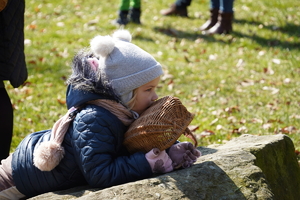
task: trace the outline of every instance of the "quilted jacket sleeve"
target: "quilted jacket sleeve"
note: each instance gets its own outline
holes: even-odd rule
[[[126,129],[119,119],[108,111],[102,108],[94,106],[87,106],[87,108],[78,114],[73,124],[74,131],[72,140],[74,153],[77,160],[76,161],[87,181],[92,187],[107,187],[141,179],[150,177],[152,173],[151,169],[143,153],[138,153],[131,155],[124,156],[122,141],[123,141],[123,135]]]
[[[5,9],[0,12],[0,80],[9,80],[12,86],[16,88],[20,86],[26,80],[28,75],[26,66],[24,50],[24,24],[25,0],[9,0],[7,5]]]

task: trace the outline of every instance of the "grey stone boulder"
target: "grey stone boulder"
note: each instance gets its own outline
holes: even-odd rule
[[[294,146],[292,140],[287,136],[282,134],[265,136],[243,135],[228,142],[222,145],[214,145],[198,148],[203,154],[191,168],[177,170],[173,172],[155,177],[125,184],[103,189],[91,188],[87,186],[78,187],[67,190],[47,193],[31,198],[31,200],[42,199],[78,199],[82,200],[105,199],[171,199],[224,200],[241,200],[245,199],[254,200],[300,200],[300,169],[296,158]]]

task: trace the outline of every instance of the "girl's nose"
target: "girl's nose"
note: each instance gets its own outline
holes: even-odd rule
[[[158,95],[155,93],[152,99],[152,101],[156,101],[158,99]]]

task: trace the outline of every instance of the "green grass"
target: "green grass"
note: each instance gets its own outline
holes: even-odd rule
[[[179,97],[186,106],[196,116],[190,125],[197,127],[195,133],[199,141],[199,145],[204,146],[215,143],[221,144],[244,133],[259,135],[269,135],[284,133],[291,137],[297,150],[300,150],[300,115],[299,111],[300,103],[300,66],[300,14],[298,8],[298,2],[293,0],[263,0],[259,1],[241,0],[235,2],[235,20],[233,24],[234,32],[229,35],[203,36],[197,29],[208,19],[208,1],[194,1],[188,9],[190,18],[170,17],[161,17],[158,11],[169,6],[174,1],[142,1],[142,26],[129,24],[126,28],[133,33],[133,42],[152,54],[163,66],[166,73],[158,92],[160,96],[171,95]],[[26,43],[25,50],[29,76],[27,82],[20,88],[14,89],[7,83],[7,87],[15,109],[14,115],[15,119],[12,152],[25,136],[32,132],[51,128],[54,122],[66,112],[65,97],[65,81],[70,73],[70,63],[73,56],[78,50],[89,45],[89,40],[98,34],[105,35],[110,34],[117,28],[109,22],[116,18],[119,1],[63,0],[26,0],[25,35]],[[208,132],[211,136],[203,136]]]

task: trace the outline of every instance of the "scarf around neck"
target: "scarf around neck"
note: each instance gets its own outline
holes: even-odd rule
[[[68,129],[70,124],[73,120],[80,109],[72,107],[68,111],[65,115],[56,122],[51,130],[51,136],[49,141],[43,142],[37,147],[34,151],[33,157],[34,165],[42,171],[50,171],[56,167],[64,156],[65,152],[63,147],[61,145],[64,139],[65,134]],[[116,102],[112,100],[102,99],[90,101],[86,104],[91,104],[102,107],[108,110],[117,117],[125,126],[129,126],[137,117],[138,119],[138,114],[130,110],[121,104]]]

